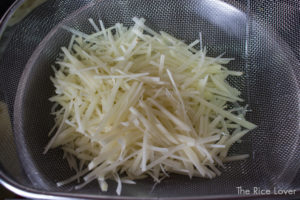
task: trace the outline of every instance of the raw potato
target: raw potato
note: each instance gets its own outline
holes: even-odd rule
[[[173,173],[199,177],[213,178],[221,173],[216,166],[223,166],[223,162],[245,159],[249,155],[227,156],[228,151],[232,144],[241,139],[249,130],[254,129],[255,125],[244,119],[245,108],[237,106],[228,111],[227,104],[238,105],[237,101],[242,101],[239,91],[228,84],[225,79],[230,75],[239,76],[243,73],[228,70],[222,65],[227,63],[232,59],[218,57],[214,58],[206,56],[206,49],[197,50],[193,47],[201,42],[201,38],[188,45],[164,32],[157,33],[144,25],[145,19],[132,18],[136,25],[128,29],[119,23],[112,27],[106,29],[100,19],[99,28],[93,20],[89,19],[96,32],[89,35],[68,27],[63,27],[73,33],[70,43],[68,47],[62,47],[63,56],[59,58],[54,67],[55,75],[51,79],[56,89],[56,95],[49,100],[55,102],[52,110],[56,124],[51,132],[56,131],[51,140],[45,149],[45,153],[51,148],[61,147],[71,168],[77,171],[76,175],[56,185],[60,186],[69,183],[83,177],[83,182],[75,188],[80,189],[93,180],[98,180],[101,190],[107,192],[108,186],[105,180],[114,179],[118,184],[116,192],[120,196],[122,184],[135,184],[134,180],[151,176],[157,182]]]

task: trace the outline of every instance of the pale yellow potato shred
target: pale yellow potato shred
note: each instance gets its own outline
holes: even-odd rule
[[[52,113],[55,117],[55,126],[51,132],[52,137],[45,149],[45,153],[51,148],[61,147],[71,168],[76,171],[76,175],[58,183],[58,187],[81,178],[84,180],[75,189],[79,189],[94,180],[98,180],[101,191],[107,191],[108,187],[106,180],[111,178],[119,184],[116,191],[120,196],[122,184],[135,184],[135,180],[151,176],[157,182],[173,173],[206,178],[214,178],[221,173],[218,167],[223,166],[223,162],[246,159],[249,155],[240,155],[228,156],[228,151],[233,144],[256,126],[245,119],[245,108],[238,106],[240,92],[228,84],[226,80],[228,76],[242,76],[241,72],[231,71],[224,67],[231,59],[219,57],[213,58],[206,55],[206,49],[195,50],[194,46],[198,45],[202,46],[201,38],[188,45],[164,32],[157,33],[144,24],[145,19],[133,18],[134,26],[127,28],[119,23],[109,28],[105,28],[103,21],[95,22],[92,18],[88,20],[95,33],[89,34],[67,27],[63,27],[73,34],[68,47],[62,47],[62,54],[53,67],[54,75],[51,79],[56,89],[55,95],[49,99],[54,103]],[[228,103],[235,105],[231,110],[227,107]]]

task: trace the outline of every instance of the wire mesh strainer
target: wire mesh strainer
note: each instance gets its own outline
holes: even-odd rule
[[[51,104],[48,99],[55,92],[49,78],[52,73],[50,66],[58,55],[61,46],[67,45],[71,35],[61,27],[65,25],[90,33],[92,29],[87,18],[102,19],[107,27],[119,22],[128,26],[132,25],[131,17],[144,17],[148,26],[158,31],[162,30],[171,34],[180,39],[190,42],[198,38],[200,32],[211,56],[216,56],[224,52],[226,56],[236,58],[227,68],[246,72],[242,79],[230,79],[231,84],[241,90],[244,98],[252,111],[246,116],[249,120],[257,124],[258,128],[244,137],[243,142],[234,146],[231,153],[251,153],[251,158],[245,161],[227,164],[222,176],[209,180],[173,175],[155,187],[151,179],[140,180],[136,185],[124,185],[122,196],[128,198],[176,198],[240,198],[236,187],[270,189],[276,188],[300,190],[299,175],[300,158],[299,101],[299,81],[300,75],[299,62],[300,54],[299,13],[300,3],[296,1],[283,2],[257,1],[240,1],[158,0],[48,0],[15,26],[7,27],[2,35],[0,53],[0,99],[8,105],[8,115],[13,123],[14,140],[10,130],[3,131],[0,142],[1,154],[0,158],[2,182],[7,186],[26,195],[41,194],[35,197],[51,198],[55,195],[63,197],[104,198],[115,198],[115,183],[111,181],[108,193],[101,193],[96,182],[80,190],[73,190],[73,184],[59,188],[54,184],[71,176],[74,172],[70,171],[66,161],[62,159],[62,151],[52,149],[46,156],[41,153],[49,140],[47,134],[55,122],[50,114]]]

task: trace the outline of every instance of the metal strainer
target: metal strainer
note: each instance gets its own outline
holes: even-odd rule
[[[282,198],[295,198],[300,195],[300,95],[300,35],[299,31],[300,17],[300,2],[296,0],[284,1],[263,1],[255,0],[249,1],[187,0],[48,0],[15,25],[5,27],[12,14],[24,1],[18,1],[2,21],[0,50],[0,122],[8,122],[0,128],[0,174],[2,184],[15,192],[28,197],[53,199],[59,197],[96,198],[143,198],[218,199],[225,198],[264,197],[258,194],[242,195],[238,194],[237,186],[251,190],[255,187],[262,189],[296,189],[295,195],[286,196]],[[59,150],[52,150],[45,155],[41,154],[49,139],[47,135],[54,123],[54,118],[50,115],[51,103],[47,100],[55,91],[49,78],[52,73],[51,65],[60,52],[60,47],[68,44],[71,34],[61,27],[66,25],[88,33],[92,30],[87,18],[102,19],[107,27],[119,22],[129,26],[133,24],[131,20],[133,16],[143,17],[147,20],[146,24],[157,31],[162,30],[188,42],[194,41],[202,33],[204,45],[208,47],[209,54],[214,57],[226,51],[225,56],[236,58],[226,67],[245,72],[243,78],[229,80],[231,84],[241,90],[243,97],[251,110],[246,117],[259,127],[244,137],[242,143],[234,145],[231,153],[251,153],[249,160],[226,164],[221,176],[211,180],[174,175],[156,186],[151,179],[139,180],[136,185],[124,185],[121,197],[115,196],[115,183],[111,181],[108,193],[101,193],[96,182],[76,191],[73,184],[58,188],[55,183],[73,175],[75,171],[70,171],[66,161],[62,159],[63,153]],[[13,125],[13,132],[9,125],[9,120]],[[272,197],[280,197],[274,193]]]

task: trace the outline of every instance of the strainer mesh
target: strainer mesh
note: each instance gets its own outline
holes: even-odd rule
[[[300,165],[299,96],[299,78],[300,38],[299,29],[300,3],[296,1],[281,2],[277,1],[244,1],[152,0],[50,0],[36,9],[19,24],[6,30],[0,42],[0,82],[1,100],[7,104],[9,109],[8,115],[14,125],[15,144],[11,130],[0,137],[0,162],[2,170],[13,180],[27,187],[47,192],[62,192],[74,195],[102,195],[96,182],[78,191],[73,190],[74,184],[59,188],[54,184],[71,176],[75,172],[69,170],[60,150],[52,150],[46,155],[41,154],[49,139],[47,135],[54,122],[50,114],[51,103],[47,100],[55,92],[49,78],[52,73],[50,66],[58,55],[61,46],[68,44],[71,34],[60,27],[66,25],[88,33],[93,30],[87,20],[90,16],[93,20],[102,19],[107,27],[119,22],[129,26],[133,24],[131,18],[135,16],[144,17],[147,25],[158,31],[162,30],[188,42],[194,41],[202,33],[204,45],[208,47],[209,54],[214,57],[226,51],[225,56],[236,58],[227,67],[231,69],[246,72],[244,77],[230,79],[230,83],[242,91],[242,95],[251,110],[246,117],[259,127],[247,135],[241,144],[235,144],[231,153],[251,153],[249,160],[227,164],[221,176],[211,180],[196,178],[191,180],[187,177],[174,175],[153,188],[154,183],[151,179],[141,180],[135,185],[124,185],[122,196],[135,197],[203,197],[209,195],[237,195],[237,187],[249,188],[258,187],[262,189],[281,188],[300,189],[299,181],[295,179]],[[114,196],[116,184],[112,182],[107,195]]]

